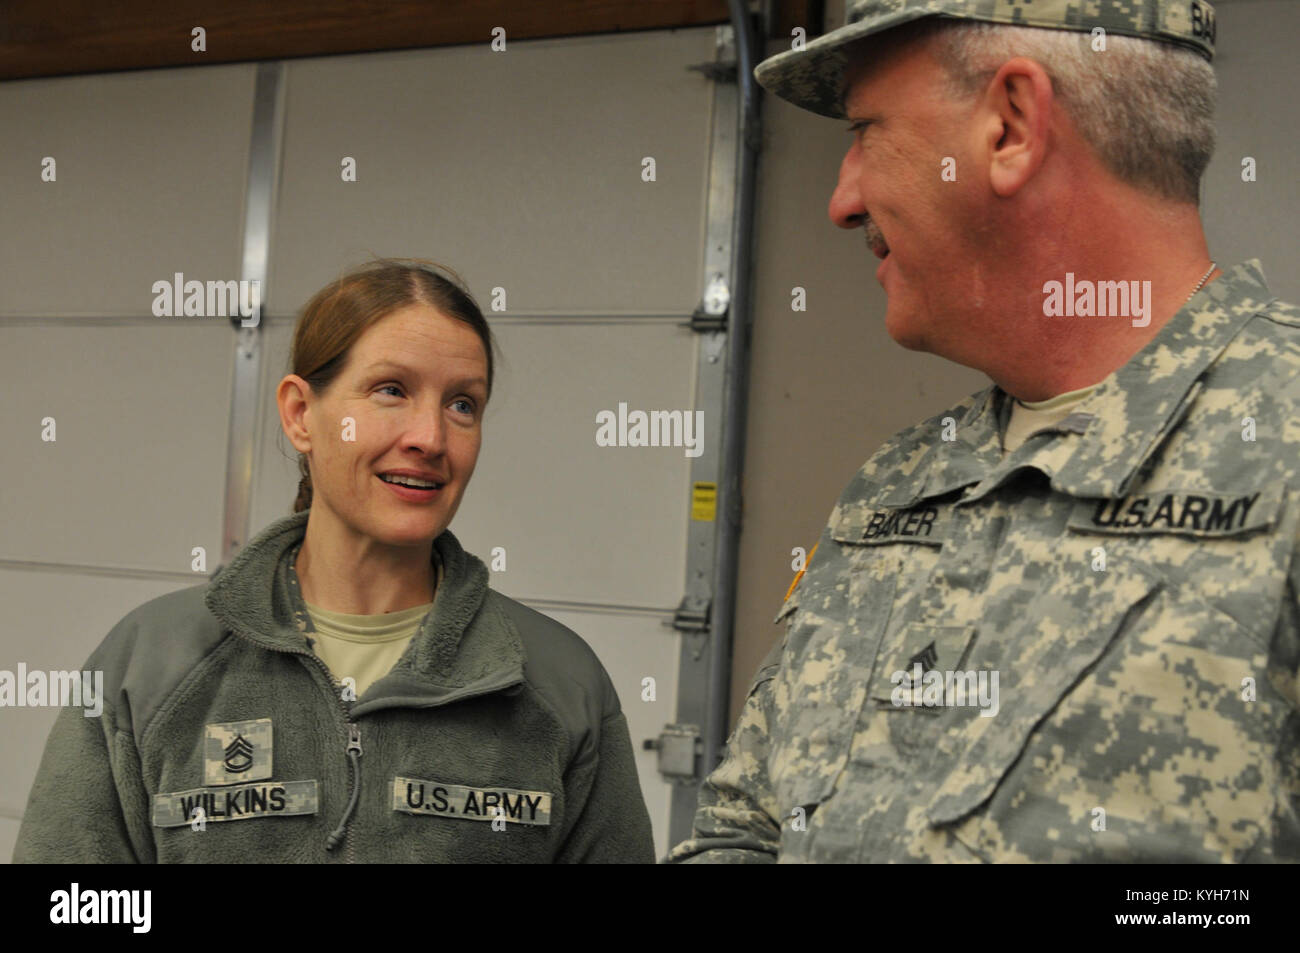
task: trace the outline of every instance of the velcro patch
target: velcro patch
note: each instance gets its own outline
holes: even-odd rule
[[[272,781],[216,788],[198,788],[180,792],[155,794],[153,805],[153,825],[159,827],[175,827],[187,825],[196,820],[211,822],[249,819],[259,817],[277,817],[316,814],[319,808],[318,781],[310,780],[279,782]]]
[[[857,512],[842,519],[832,536],[838,540],[857,544],[876,545],[891,543],[906,543],[942,546],[948,534],[951,507],[928,504],[922,504],[906,509],[870,509]]]
[[[227,785],[267,779],[272,777],[272,722],[270,718],[206,725],[203,747],[205,785]]]
[[[436,781],[395,777],[393,784],[393,810],[410,814],[425,815],[490,822],[499,816],[509,823],[542,826],[550,825],[552,794],[545,792],[517,790],[495,787],[487,788],[466,786]]]
[[[892,699],[894,685],[901,683],[893,676],[902,671],[901,685],[905,688],[913,688],[913,677],[934,670],[945,672],[960,670],[975,633],[974,626],[935,626],[912,622],[903,630],[901,641],[881,664],[874,677],[875,697],[879,699]]]
[[[1075,504],[1067,525],[1070,529],[1096,533],[1137,534],[1180,534],[1199,537],[1215,537],[1228,536],[1268,527],[1276,518],[1282,494],[1280,484],[1243,494],[1227,494],[1195,490],[1151,490],[1119,499],[1082,500]]]

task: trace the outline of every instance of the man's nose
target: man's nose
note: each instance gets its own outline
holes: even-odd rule
[[[860,194],[859,180],[860,153],[856,141],[847,151],[841,164],[838,181],[830,200],[828,212],[831,219],[838,227],[850,229],[862,226],[866,213]]]

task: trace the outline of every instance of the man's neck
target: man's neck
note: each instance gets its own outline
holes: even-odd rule
[[[1039,401],[1100,382],[1143,350],[1190,299],[1222,272],[1204,255],[1186,256],[1174,262],[1136,263],[1127,267],[1100,265],[1090,269],[1085,265],[1077,272],[1062,272],[1042,295],[1045,302],[1052,296],[1053,313],[1026,316],[1036,332],[1025,335],[1013,360],[1006,361],[990,376],[1007,392],[1025,401]],[[1108,313],[1111,306],[1123,299],[1102,282],[1126,282],[1130,296],[1127,313]]]
[[[1040,364],[1014,369],[1023,373],[1007,374],[1003,380],[995,379],[1007,392],[1024,401],[1042,401],[1063,393],[1096,384],[1124,365],[1149,344],[1197,291],[1222,273],[1216,266],[1208,273],[1210,262],[1200,262],[1195,277],[1185,269],[1175,276],[1141,280],[1144,291],[1149,288],[1147,324],[1135,327],[1127,317],[1064,316],[1057,320],[1101,323],[1054,341],[1045,341]]]
[[[1211,263],[1198,209],[1194,203],[1163,200],[1102,174],[1076,178],[1068,190],[1057,183],[1019,208],[1016,219],[1002,223],[1007,236],[1033,236],[1033,242],[1019,241],[1003,249],[999,283],[1015,292],[1003,296],[1001,316],[988,316],[997,346],[987,348],[982,369],[1009,394],[1026,401],[1039,401],[1100,382],[1142,350],[1187,303],[1193,292],[1219,275],[1217,268],[1207,276]]]

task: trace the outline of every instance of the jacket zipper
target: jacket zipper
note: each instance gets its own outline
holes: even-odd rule
[[[350,706],[343,698],[341,684],[323,661],[315,653],[304,652],[298,653],[309,658],[318,665],[334,688],[333,694],[342,714],[348,739],[345,751],[348,760],[350,779],[348,804],[338,825],[327,839],[325,849],[332,852],[342,841],[346,844],[347,863],[355,863],[355,849],[350,833],[349,823],[359,798],[360,776],[359,759],[362,753],[359,725],[352,722]]]
[[[348,756],[351,779],[351,795],[343,816],[336,829],[327,840],[326,849],[333,850],[342,839],[347,839],[348,849],[348,862],[355,862],[352,845],[347,826],[354,810],[359,796],[360,770],[359,761],[362,751],[360,741],[360,728],[354,723],[348,723],[349,739],[346,750]]]
[[[349,801],[340,822],[327,839],[325,849],[332,852],[342,841],[346,846],[347,863],[355,863],[355,848],[349,824],[359,798],[361,742],[359,726],[351,720],[351,707],[343,698],[341,684],[323,661],[312,652],[293,649],[270,648],[259,642],[254,642],[260,647],[288,654],[296,654],[309,659],[318,666],[334,689],[333,696],[341,712],[348,739],[345,751],[350,768]],[[490,687],[477,691],[469,692],[451,699],[445,699],[438,704],[490,694],[501,687]],[[435,707],[431,705],[411,707]]]
[[[350,706],[342,697],[342,686],[320,657],[309,651],[269,647],[260,642],[249,639],[260,647],[288,654],[295,654],[312,660],[321,670],[334,689],[332,693],[342,715],[345,730],[349,738],[345,751],[350,767],[349,803],[339,824],[329,837],[325,846],[327,851],[333,851],[341,840],[346,843],[347,863],[355,863],[355,850],[348,826],[359,796],[360,774],[359,758],[362,752],[359,726],[351,720]],[[248,639],[234,628],[230,630]]]

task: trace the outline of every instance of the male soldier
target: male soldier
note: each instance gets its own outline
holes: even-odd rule
[[[1198,183],[1213,150],[1213,8],[1196,0],[855,0],[846,27],[758,65],[759,82],[802,108],[851,121],[852,138],[829,207],[835,225],[864,228],[889,300],[885,321],[895,341],[986,372],[994,385],[887,441],[851,481],[777,618],[788,619],[784,639],[761,665],[722,763],[703,783],[693,836],[670,853],[673,861],[1259,861],[1300,859],[1300,607],[1300,425],[1300,310],[1271,298],[1256,260],[1221,273],[1210,259],[1197,210]]]

